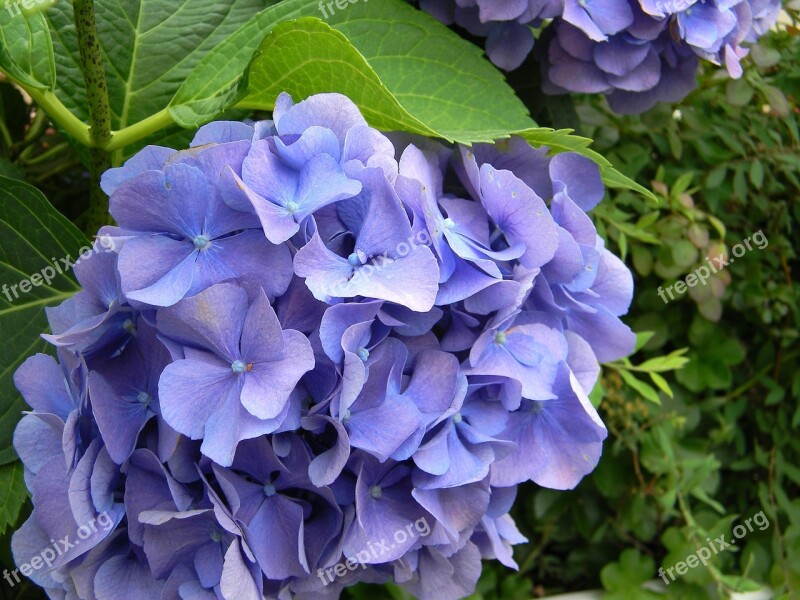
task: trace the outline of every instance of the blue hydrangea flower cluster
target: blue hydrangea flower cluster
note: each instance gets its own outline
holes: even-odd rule
[[[756,42],[776,21],[781,5],[779,0],[519,0],[504,2],[493,0],[421,0],[421,7],[446,24],[457,24],[473,35],[486,37],[486,54],[499,67],[510,71],[520,66],[535,45],[531,27],[540,27],[548,19],[553,19],[544,36],[546,46],[541,53],[544,91],[551,94],[574,93],[606,93],[612,110],[624,114],[643,112],[659,102],[678,102],[695,87],[698,57],[725,67],[732,78],[742,76],[741,60],[749,51],[743,44]]]
[[[635,336],[620,320],[632,300],[632,276],[622,262],[606,250],[587,214],[605,193],[596,164],[577,154],[549,155],[516,137],[496,145],[450,148],[428,140],[384,135],[368,125],[354,104],[342,95],[321,94],[296,104],[285,94],[278,99],[272,122],[216,122],[201,128],[188,150],[148,147],[102,179],[117,226],[99,231],[114,240],[115,252],[94,255],[75,267],[83,291],[48,312],[57,359],[40,353],[20,366],[14,381],[32,410],[22,418],[13,437],[35,508],[11,542],[17,566],[53,598],[137,598],[188,599],[333,598],[353,583],[394,581],[422,599],[460,598],[472,593],[485,557],[515,568],[511,546],[525,541],[509,515],[518,484],[529,480],[553,489],[571,489],[597,464],[607,432],[587,396],[599,374],[599,364],[630,353]]]

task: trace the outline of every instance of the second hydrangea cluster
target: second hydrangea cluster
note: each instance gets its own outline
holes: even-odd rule
[[[368,126],[355,105],[343,96],[323,93],[296,104],[286,94],[279,97],[272,122],[216,122],[202,128],[186,151],[150,146],[102,179],[117,226],[101,230],[116,250],[80,261],[75,271],[84,290],[48,313],[58,357],[34,355],[16,372],[15,383],[32,409],[19,423],[13,443],[23,462],[35,509],[11,543],[17,565],[53,598],[141,598],[186,599],[333,598],[354,582],[396,582],[420,598],[440,600],[471,594],[486,557],[515,568],[511,547],[524,541],[509,515],[518,484],[529,480],[554,489],[571,489],[596,465],[607,432],[587,396],[599,375],[599,364],[630,353],[635,336],[620,320],[632,298],[632,274],[603,244],[587,214],[605,194],[597,166],[578,154],[549,155],[519,139],[467,148],[387,136]]]
[[[605,93],[613,110],[622,114],[643,112],[659,102],[676,102],[685,97],[696,85],[695,79],[699,57],[717,65],[724,65],[731,77],[738,78],[742,75],[741,59],[749,52],[743,44],[756,42],[775,22],[781,7],[780,0],[519,0],[499,2],[495,0],[421,0],[421,7],[448,25],[455,23],[477,36],[486,37],[486,52],[493,63],[506,70],[518,68],[534,47],[533,29],[550,23],[544,36],[546,48],[541,51],[544,90],[548,93]]]

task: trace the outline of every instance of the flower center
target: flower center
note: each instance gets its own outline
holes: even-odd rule
[[[231,364],[231,368],[234,373],[241,374],[247,370],[247,366],[244,362],[240,360],[236,360]]]
[[[463,418],[461,414],[457,412],[452,417],[453,422],[456,424],[460,424],[463,420]]]
[[[354,252],[349,255],[347,260],[352,267],[357,267],[361,265],[361,261],[357,253],[355,252]]]
[[[144,391],[140,392],[139,392],[137,396],[137,400],[142,404],[147,405],[151,402],[152,398],[152,397],[148,392]]]
[[[342,415],[342,422],[344,422],[350,419],[351,415],[351,411],[348,409],[346,409]]]
[[[376,485],[377,486],[373,486],[370,490],[370,493],[373,498],[378,499],[382,497],[382,491],[381,487]]]
[[[199,250],[204,250],[208,248],[211,243],[209,237],[206,235],[199,235],[194,238],[193,243],[194,247]]]
[[[130,334],[135,336],[137,331],[135,323],[130,319],[126,319],[122,324],[122,328]]]
[[[494,343],[498,345],[503,345],[506,341],[506,335],[503,331],[498,331],[494,336]]]
[[[286,203],[285,207],[288,212],[293,215],[297,210],[298,210],[299,206],[296,202],[292,201],[290,201]]]
[[[215,542],[220,542],[223,538],[223,534],[219,531],[215,530],[213,531],[212,531],[210,535],[211,539]]]
[[[276,488],[272,483],[268,483],[263,486],[263,491],[265,495],[265,496],[270,497],[274,496],[277,492]]]
[[[366,348],[362,347],[358,349],[356,353],[358,357],[363,361],[361,362],[366,362],[369,357],[370,353],[369,352]]]
[[[444,228],[450,230],[454,229],[456,225],[455,221],[451,218],[448,217],[443,220],[443,224]]]

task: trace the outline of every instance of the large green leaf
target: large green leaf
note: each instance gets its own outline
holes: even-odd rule
[[[268,0],[175,0],[168,2],[157,0],[121,1],[116,0],[96,0],[97,27],[105,62],[113,130],[118,130],[151,116],[166,108],[178,89],[202,58],[267,5]],[[82,120],[88,117],[86,94],[79,65],[79,57],[71,4],[67,2],[59,2],[46,12],[53,33],[58,73],[57,94],[67,108]]]
[[[47,330],[45,306],[57,304],[69,297],[79,289],[69,272],[60,273],[52,266],[55,260],[62,266],[61,258],[76,258],[79,249],[89,243],[80,231],[55,210],[38,190],[24,182],[0,176],[0,340],[0,417],[0,464],[8,463],[16,458],[11,444],[13,430],[25,405],[14,386],[12,378],[17,367],[31,354],[46,350],[47,346],[39,335]],[[43,270],[50,267],[54,272],[49,283],[43,280]]]
[[[370,124],[382,130],[402,130],[429,136],[450,137],[446,134],[432,129],[409,113],[381,80],[365,59],[343,34],[318,19],[308,17],[278,25],[263,43],[251,65],[249,87],[253,92],[242,101],[242,105],[253,107],[272,107],[275,99],[283,91],[288,91],[297,98],[304,98],[321,91],[338,92],[346,95],[357,104]]]
[[[15,524],[19,516],[20,510],[28,497],[28,493],[23,476],[23,465],[18,460],[14,462],[0,466],[0,534],[4,534],[8,526]]]
[[[53,48],[47,23],[41,12],[29,15],[22,12],[16,13],[12,4],[0,11],[0,69],[19,83],[29,88],[40,90],[52,89],[55,82],[55,68]]]
[[[534,125],[522,103],[516,98],[500,72],[481,56],[481,51],[426,14],[400,0],[356,3],[331,15],[328,25],[317,19],[306,18],[278,25],[282,21],[302,16],[320,16],[319,2],[312,0],[286,0],[260,14],[205,59],[177,93],[171,108],[174,118],[186,126],[198,125],[212,116],[241,89],[248,91],[241,105],[250,108],[271,109],[279,92],[287,91],[300,98],[318,92],[336,91],[347,94],[359,105],[374,126],[385,129],[401,129],[463,142],[489,141]],[[236,78],[246,56],[254,50],[252,39],[270,30],[249,69],[247,82]]]
[[[466,41],[428,14],[414,9],[405,0],[382,0],[378,2],[360,2],[336,13],[330,18],[330,24],[344,34],[366,59],[404,107],[413,115],[446,137],[461,141],[490,141],[513,131],[534,126],[523,103],[518,99],[500,71],[489,62],[478,47]]]

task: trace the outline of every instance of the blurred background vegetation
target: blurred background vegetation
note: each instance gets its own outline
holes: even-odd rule
[[[602,387],[593,395],[610,433],[599,467],[572,492],[547,491],[532,484],[521,486],[513,514],[530,543],[517,547],[518,574],[487,562],[475,599],[522,600],[573,590],[604,588],[606,598],[620,600],[660,598],[707,599],[769,587],[777,598],[800,598],[800,392],[800,321],[797,249],[800,214],[800,29],[791,21],[765,37],[751,52],[743,79],[734,82],[717,69],[705,67],[698,89],[678,105],[662,105],[639,117],[620,117],[610,112],[601,97],[529,101],[534,118],[542,125],[573,128],[596,140],[594,147],[627,175],[652,186],[661,198],[659,205],[630,192],[615,192],[593,212],[599,230],[615,253],[622,255],[635,273],[636,295],[627,322],[640,333],[640,349],[631,359],[603,367]],[[41,189],[54,205],[73,219],[86,207],[72,200],[87,197],[88,179],[74,150],[15,87],[0,81],[0,174],[27,180]],[[730,540],[732,528],[760,511],[768,517],[769,527],[749,533],[735,546],[713,557],[707,568],[694,568],[664,589],[641,586],[658,578],[658,568],[672,566],[722,534]],[[730,255],[730,248],[761,230],[769,246],[753,250],[691,292],[665,305],[656,292],[690,273],[710,256]],[[360,586],[346,593],[351,598],[403,597],[397,589]],[[0,598],[39,598],[41,593],[25,583],[13,588],[0,584]],[[510,77],[522,97],[535,83],[525,67]],[[9,566],[9,530],[0,545],[0,567]]]

